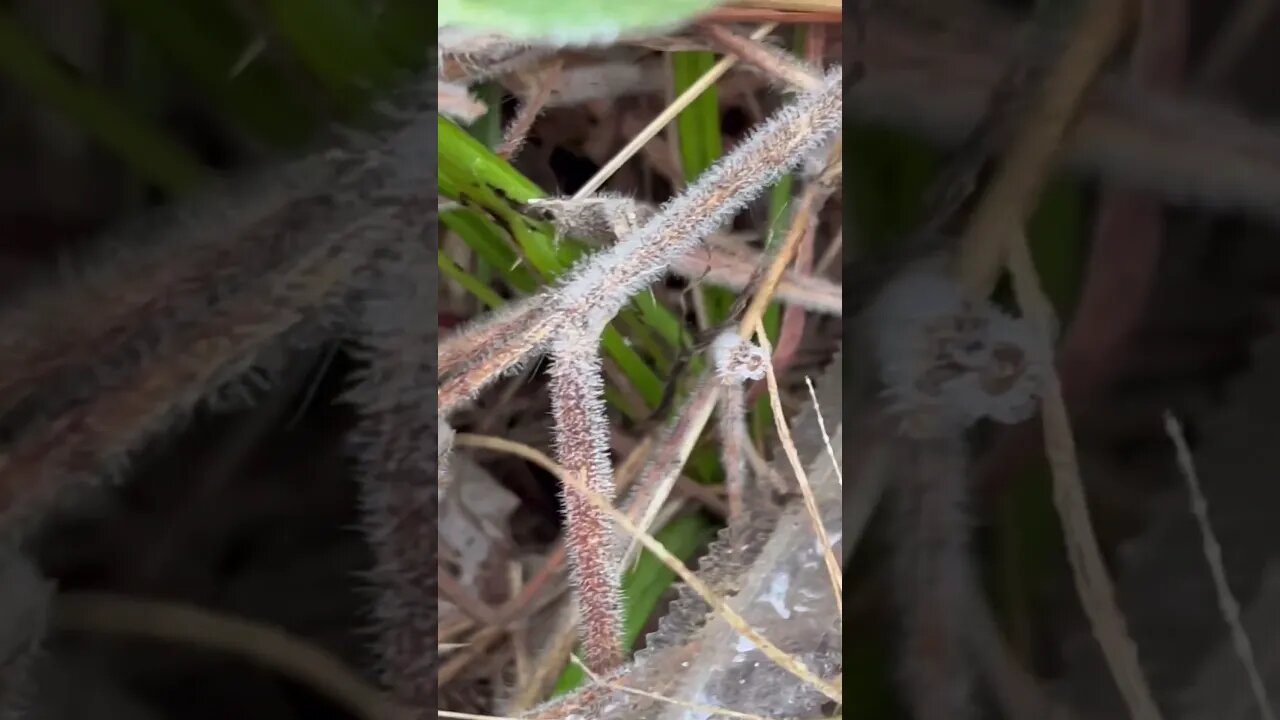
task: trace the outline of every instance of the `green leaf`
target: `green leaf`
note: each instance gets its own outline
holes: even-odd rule
[[[444,0],[438,4],[438,28],[448,27],[479,33],[498,33],[513,39],[560,45],[573,45],[609,42],[624,34],[645,33],[675,29],[702,13],[722,4],[723,0],[646,0],[642,2],[603,3],[596,0]]]
[[[456,199],[463,199],[483,209],[485,214],[471,210],[453,211],[442,214],[444,221],[499,271],[509,275],[524,267],[515,263],[518,258],[503,240],[498,224],[517,242],[523,257],[544,282],[553,280],[582,255],[583,247],[567,241],[556,245],[550,229],[520,214],[502,196],[521,202],[545,195],[538,187],[468,133],[446,119],[440,117],[438,149],[439,185],[441,194]],[[605,331],[601,340],[604,351],[623,371],[629,381],[650,409],[657,406],[663,394],[663,382],[618,330],[616,320]],[[679,332],[680,326],[674,316],[655,303],[638,300],[623,312],[638,312],[650,327],[662,332]],[[634,419],[642,419],[642,410],[623,404],[619,407]],[[528,293],[538,278],[531,278],[515,286]]]

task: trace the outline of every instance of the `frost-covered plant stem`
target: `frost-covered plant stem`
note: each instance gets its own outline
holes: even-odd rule
[[[629,299],[659,277],[671,262],[724,223],[809,152],[818,147],[840,127],[840,69],[828,75],[821,90],[782,110],[649,222],[570,271],[566,279],[553,290],[548,306],[554,321],[550,391],[558,462],[570,476],[580,478],[589,488],[612,501],[614,493],[598,347],[601,332]],[[578,590],[586,664],[595,672],[607,672],[622,662],[622,622],[618,592],[620,576],[619,555],[611,523],[574,490],[565,489],[564,505],[572,578]]]
[[[481,390],[501,374],[543,348],[571,324],[584,324],[594,329],[587,336],[596,337],[629,299],[659,278],[668,267],[740,211],[780,177],[832,137],[840,129],[842,116],[842,70],[837,67],[824,78],[821,87],[780,110],[655,216],[613,246],[594,255],[573,268],[558,285],[546,291],[546,312],[501,347],[492,348],[485,363],[463,370],[440,383],[441,411],[446,413]]]
[[[613,502],[615,491],[603,397],[603,382],[596,340],[572,334],[554,345],[549,387],[558,462],[568,475],[579,478],[590,490]],[[582,621],[580,626],[586,665],[594,672],[606,672],[620,665],[623,659],[623,632],[620,596],[620,558],[612,523],[577,490],[566,487],[563,491],[567,552]]]
[[[724,468],[731,526],[743,516],[745,487],[747,480],[747,445],[750,441],[746,425],[746,396],[744,381],[762,378],[769,360],[762,349],[741,338],[736,332],[726,331],[714,340],[712,354],[718,380],[717,418],[721,445],[722,464]]]

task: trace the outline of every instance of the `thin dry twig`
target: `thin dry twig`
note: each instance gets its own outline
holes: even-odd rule
[[[654,218],[615,245],[592,256],[589,261],[574,267],[558,285],[527,302],[546,302],[546,312],[538,313],[526,323],[495,339],[475,362],[440,380],[439,411],[445,416],[481,391],[492,380],[548,346],[553,337],[566,331],[584,307],[592,308],[593,322],[610,318],[633,295],[658,276],[674,259],[683,255],[756,196],[778,176],[798,163],[811,150],[828,139],[840,126],[842,74],[838,68],[826,77],[822,92],[807,95],[782,110],[716,164]]]
[[[1232,592],[1226,576],[1221,546],[1217,540],[1208,516],[1208,504],[1200,485],[1193,458],[1177,419],[1169,410],[1164,415],[1165,429],[1175,447],[1178,465],[1188,488],[1191,509],[1197,520],[1203,539],[1203,552],[1211,571],[1220,609],[1230,631],[1232,643],[1247,675],[1250,687],[1263,720],[1276,720],[1276,713],[1257,664],[1252,644],[1242,622],[1239,604]]]
[[[821,547],[838,610],[843,613],[843,574],[817,507],[813,492],[791,435],[782,406],[776,376],[770,363],[766,360],[765,371],[771,407],[781,446],[795,474],[810,519]],[[767,358],[771,351],[764,324],[757,321],[756,336]]]
[[[1053,311],[1042,292],[1022,230],[1073,116],[1094,76],[1119,39],[1133,4],[1094,0],[1081,9],[1081,17],[1068,44],[1041,87],[1038,102],[1025,119],[997,173],[967,226],[955,267],[960,280],[983,295],[989,293],[1005,263],[1013,275],[1015,296],[1039,335],[1039,346],[1052,358]],[[1080,479],[1070,424],[1057,374],[1048,366],[1042,405],[1046,452],[1054,480],[1054,497],[1067,539],[1068,555],[1081,601],[1131,715],[1138,720],[1156,720],[1161,716],[1146,680],[1097,545]]]
[[[574,199],[583,199],[596,193],[610,177],[707,89],[714,84],[737,63],[738,57],[730,55],[723,58],[665,107],[664,110],[608,161],[573,195]],[[766,36],[776,28],[776,23],[767,23],[752,33],[750,37],[754,40],[758,40]]]
[[[718,394],[717,383],[708,371],[697,383],[664,431],[656,453],[647,466],[639,483],[641,496],[637,498],[637,506],[644,509],[637,526],[647,531],[652,529],[661,509],[665,504],[715,407]],[[623,564],[628,566],[637,555],[640,545],[634,538],[624,554]]]
[[[800,90],[814,91],[821,83],[821,75],[797,62],[793,56],[752,37],[745,37],[734,32],[722,25],[709,25],[702,28],[702,34],[711,40],[714,45],[763,71],[767,75]]]
[[[833,467],[838,483],[843,487],[843,480],[841,467],[841,463],[837,462],[834,450],[822,416],[821,407],[817,397],[813,383],[810,377],[805,377],[806,386],[809,392],[812,404],[815,411],[815,415],[824,444],[826,450],[833,463]]]
[[[1076,457],[1074,440],[1059,381],[1051,366],[1045,369],[1046,378],[1042,407],[1046,453],[1053,478],[1055,504],[1064,528],[1069,558],[1078,594],[1119,689],[1132,716],[1137,720],[1159,720],[1162,716],[1142,670],[1137,651],[1115,597],[1115,592],[1093,530]],[[1042,291],[1025,238],[1019,229],[1006,229],[1000,237],[1006,238],[1009,268],[1018,302],[1040,336],[1040,343],[1052,357],[1050,333],[1052,310]]]
[[[1038,101],[1023,120],[993,178],[970,218],[960,242],[962,250],[957,257],[957,273],[964,283],[986,294],[994,287],[1000,271],[1005,234],[1009,228],[1022,228],[1034,208],[1066,132],[1095,76],[1120,39],[1134,5],[1128,0],[1090,0],[1080,11],[1082,15],[1069,42],[1039,89]]]

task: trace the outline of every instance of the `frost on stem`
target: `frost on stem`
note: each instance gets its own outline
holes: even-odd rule
[[[902,418],[902,430],[910,435],[949,434],[984,417],[1011,424],[1030,416],[1042,387],[1046,362],[1040,355],[1032,328],[1023,320],[1010,317],[985,299],[969,297],[962,288],[929,263],[908,269],[887,284],[869,310],[870,329],[885,395],[891,411]]]
[[[570,322],[580,326],[580,336],[594,341],[629,299],[658,279],[668,267],[760,195],[762,191],[802,160],[804,155],[836,134],[841,127],[842,97],[842,72],[838,67],[826,76],[819,90],[803,96],[774,115],[691,185],[682,195],[663,206],[653,218],[609,248],[591,256],[574,266],[559,284],[537,296],[535,302],[543,303],[544,311],[532,320],[536,326],[490,349],[488,362],[441,382],[441,412],[465,401],[511,368],[545,347],[544,343]]]
[[[437,449],[438,474],[441,493],[447,483],[446,478],[449,471],[448,460],[451,454],[455,440],[455,432],[451,425],[442,418],[438,418]]]
[[[508,304],[455,332],[439,346],[438,353],[440,389],[438,400],[439,412],[446,416],[459,406],[470,401],[493,378],[519,372],[528,360],[533,359],[545,350],[549,336],[548,327],[553,320],[547,311],[547,297],[541,294]]]
[[[719,335],[713,342],[711,350],[717,373],[723,384],[741,383],[751,380],[757,380],[765,376],[768,359],[763,349],[747,340],[743,340],[736,332],[729,331]]]
[[[720,440],[731,525],[743,515],[747,478],[747,445],[750,441],[746,424],[746,394],[742,383],[764,377],[768,360],[762,348],[741,338],[736,332],[726,331],[713,340],[711,351],[719,383],[717,405],[717,423]]]
[[[581,631],[586,665],[596,673],[606,672],[620,665],[623,659],[620,550],[611,520],[576,490],[565,487],[563,491],[566,544],[581,617]],[[597,344],[592,340],[571,337],[555,344],[552,351],[549,391],[554,419],[554,433],[558,461],[566,473],[582,480],[587,488],[611,502],[616,498],[609,452],[608,420],[603,401],[603,381]]]
[[[575,317],[585,317],[589,328],[598,333],[632,296],[649,286],[676,260],[738,213],[808,154],[841,129],[841,70],[837,67],[825,78],[822,87],[778,111],[728,154],[704,173],[686,191],[662,207],[656,216],[615,244],[574,267],[556,290],[559,305]]]

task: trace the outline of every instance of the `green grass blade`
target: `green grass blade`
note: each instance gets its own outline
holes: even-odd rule
[[[443,195],[482,208],[514,238],[529,266],[546,282],[557,277],[584,253],[584,246],[568,238],[557,245],[551,228],[521,215],[506,199],[522,202],[545,196],[539,188],[469,133],[445,118],[439,118],[438,166],[440,191]],[[623,369],[631,383],[650,408],[656,407],[662,396],[663,383],[650,367],[619,333],[616,320],[602,338],[603,350]],[[625,312],[637,312],[644,323],[674,345],[682,331],[679,321],[667,310],[642,292]],[[495,247],[485,247],[485,252],[496,256]],[[494,266],[502,273],[505,269],[495,262]]]
[[[723,152],[720,124],[718,90],[715,85],[711,85],[689,104],[676,118],[676,126],[679,139],[679,150],[685,182],[692,183],[721,156]],[[711,53],[706,51],[674,52],[672,58],[675,94],[681,94],[716,64],[716,57]]]
[[[505,304],[505,300],[481,281],[465,271],[455,263],[442,251],[438,251],[438,268],[443,274],[452,279],[491,309],[497,308]]]

